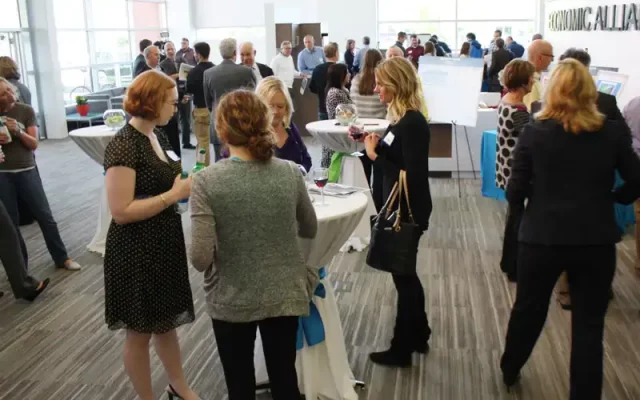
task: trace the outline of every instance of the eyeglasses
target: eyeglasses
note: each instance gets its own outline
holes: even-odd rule
[[[174,109],[177,109],[179,105],[179,102],[177,101],[173,102],[166,102],[166,104],[170,104]]]
[[[548,54],[542,53],[541,55],[548,57],[550,57],[552,60],[552,62],[555,58],[556,57],[552,54]]]

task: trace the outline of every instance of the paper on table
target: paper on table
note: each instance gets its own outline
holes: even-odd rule
[[[177,78],[181,81],[185,81],[187,80],[187,76],[190,70],[194,68],[195,67],[183,62],[180,66],[179,74],[179,78]]]
[[[306,78],[303,78],[301,83],[300,90],[300,94],[303,95],[304,95],[306,88],[308,84],[308,78],[304,77]]]
[[[344,185],[334,183],[330,183],[325,186],[324,190],[324,194],[330,196],[347,196],[356,193],[371,190],[367,188],[362,188]],[[313,193],[320,194],[321,190],[314,185],[309,185],[308,190]]]

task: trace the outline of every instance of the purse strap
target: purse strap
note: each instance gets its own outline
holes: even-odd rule
[[[401,170],[400,175],[403,176],[403,187],[405,194],[408,211],[411,222],[415,222],[414,219],[410,203],[409,196],[408,181],[406,176],[406,172],[405,170]]]
[[[385,219],[389,218],[390,210],[391,206],[394,204],[399,192],[399,186],[398,182],[396,182],[393,187],[391,192],[382,210],[384,210],[385,214],[384,220]]]

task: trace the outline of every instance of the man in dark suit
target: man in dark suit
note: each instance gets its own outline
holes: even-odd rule
[[[318,118],[320,120],[329,120],[326,108],[327,80],[328,70],[331,65],[339,61],[338,45],[332,41],[324,47],[324,54],[327,61],[315,67],[313,71],[309,87],[310,91],[318,96],[319,103]]]
[[[257,82],[252,70],[243,65],[237,65],[235,61],[237,57],[237,41],[232,38],[228,38],[221,41],[220,46],[220,53],[223,59],[222,63],[206,70],[203,75],[204,85],[204,92],[206,105],[211,113],[210,139],[214,146],[214,152],[215,162],[221,158],[221,143],[217,136],[215,128],[215,110],[219,101],[224,94],[239,89],[247,89],[251,90],[255,89]]]
[[[140,53],[134,61],[133,66],[133,78],[137,77],[138,75],[145,71],[146,67],[146,62],[144,54],[144,50],[148,47],[152,45],[152,42],[148,39],[144,39],[139,42],[139,47]]]
[[[256,79],[256,82],[258,82],[264,78],[274,75],[273,71],[269,66],[259,63],[255,61],[256,50],[251,42],[246,42],[241,45],[240,50],[240,54],[241,64],[245,65],[251,69]]]
[[[606,93],[598,92],[597,105],[599,111],[606,116],[608,120],[622,121],[624,122],[625,120],[617,104],[617,100],[615,96]],[[561,61],[569,58],[574,59],[580,62],[588,68],[590,67],[591,59],[590,55],[585,50],[573,48],[570,48],[561,55],[560,60]]]
[[[502,90],[498,77],[499,72],[503,70],[506,66],[513,58],[513,54],[505,49],[505,41],[501,38],[497,38],[495,44],[497,49],[492,54],[491,66],[490,67],[488,73],[490,84],[490,92],[501,92]]]

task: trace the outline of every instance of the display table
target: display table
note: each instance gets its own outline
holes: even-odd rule
[[[106,148],[117,132],[104,125],[100,125],[74,130],[68,134],[74,142],[90,157],[101,166],[104,164],[104,153]],[[100,205],[96,231],[95,235],[90,243],[87,247],[89,251],[95,252],[104,256],[107,232],[112,218],[107,199],[106,189],[103,184],[103,188],[100,197]]]
[[[496,172],[496,155],[497,133],[495,130],[483,132],[481,150],[481,156],[482,195],[486,197],[502,200],[506,200],[505,192],[496,186],[495,180]],[[626,231],[626,227],[635,223],[635,217],[633,205],[614,204],[615,212],[616,222],[620,231],[624,233]],[[616,178],[615,187],[617,188],[623,184],[621,177],[616,172]]]
[[[313,301],[319,312],[324,326],[325,340],[311,347],[305,346],[298,352],[296,366],[300,390],[308,399],[339,400],[357,400],[358,397],[354,389],[354,377],[349,366],[340,317],[332,285],[327,277],[320,281],[324,286],[326,293],[324,298],[314,296]],[[318,221],[318,229],[316,238],[312,240],[300,239],[306,261],[309,266],[321,268],[329,263],[358,225],[366,209],[369,201],[364,194],[358,193],[345,198],[327,197],[328,206],[320,206],[320,196],[314,196],[315,200],[314,206]],[[261,384],[268,380],[260,336],[258,331],[256,343],[255,363],[256,383]]]
[[[325,146],[334,151],[350,154],[355,152],[364,150],[364,144],[353,141],[348,135],[348,126],[337,125],[337,120],[315,121],[306,125],[307,131]],[[366,190],[366,194],[368,198],[368,207],[360,223],[353,234],[352,238],[342,247],[343,252],[352,248],[360,252],[369,245],[370,235],[370,216],[376,214],[375,206],[373,202],[370,190]],[[369,188],[362,164],[358,157],[348,156],[343,158],[341,177],[339,183],[365,189]],[[359,124],[364,124],[365,131],[382,135],[389,125],[389,121],[381,119],[364,119],[358,119]]]

